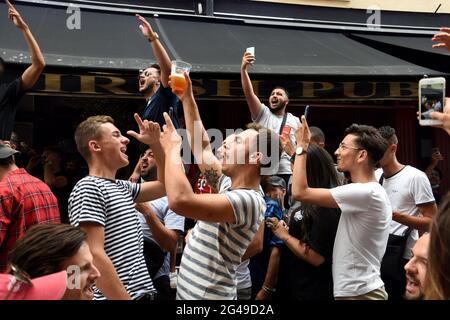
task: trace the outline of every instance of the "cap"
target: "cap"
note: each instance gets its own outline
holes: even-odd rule
[[[10,300],[60,300],[63,296],[66,290],[67,278],[67,274],[65,270],[60,272],[32,279],[30,284],[17,280],[14,275],[8,274],[0,274],[0,300],[4,300],[8,295],[11,289],[15,286],[8,298]]]
[[[268,183],[272,186],[277,187],[277,186],[286,189],[286,183],[284,179],[278,176],[272,176],[268,179]]]
[[[0,144],[0,159],[5,159],[15,154],[20,153],[19,151],[15,150],[4,144]]]

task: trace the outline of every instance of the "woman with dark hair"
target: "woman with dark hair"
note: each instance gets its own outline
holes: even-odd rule
[[[282,249],[278,281],[278,295],[281,299],[310,300],[333,300],[332,256],[334,241],[340,216],[340,209],[325,208],[310,204],[302,203],[298,210],[292,212],[289,221],[289,229],[283,221],[279,221],[275,218],[267,219],[267,226],[286,244]],[[339,185],[337,174],[331,157],[326,150],[316,145],[310,144],[307,153],[307,168],[308,185],[313,188],[332,188]]]
[[[437,215],[433,218],[430,233],[430,241],[428,253],[428,266],[425,290],[425,299],[430,300],[450,300],[450,232],[450,193],[448,193],[444,200]]]

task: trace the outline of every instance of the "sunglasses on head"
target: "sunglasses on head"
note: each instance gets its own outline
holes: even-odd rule
[[[4,298],[4,300],[8,300],[9,298],[17,287],[21,284],[26,284],[24,285],[32,286],[33,285],[31,281],[30,277],[25,271],[21,270],[14,265],[11,264],[11,273],[14,277],[14,280],[8,292]]]

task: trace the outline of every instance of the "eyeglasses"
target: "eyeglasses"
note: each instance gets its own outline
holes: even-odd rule
[[[148,77],[150,74],[150,72],[143,69],[140,69],[139,72],[139,77],[143,75],[146,77]]]
[[[344,145],[346,144],[340,143],[338,148],[342,150],[348,149],[359,150],[365,150],[361,148],[359,148],[348,146]]]
[[[31,281],[30,276],[24,271],[11,264],[10,267],[11,267],[12,275],[14,276],[14,280],[12,285],[4,299],[4,300],[8,300],[10,296],[11,296],[18,285],[22,283],[31,286],[33,285]]]

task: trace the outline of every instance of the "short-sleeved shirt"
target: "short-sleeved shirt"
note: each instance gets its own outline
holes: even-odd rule
[[[21,82],[20,78],[18,78],[10,83],[4,84],[0,84],[0,140],[10,140],[12,131],[13,131],[18,105],[24,93],[21,89]]]
[[[46,183],[30,175],[22,168],[7,173],[0,182],[0,272],[3,272],[7,263],[7,254],[12,248],[16,241],[20,239],[30,227],[36,224],[47,223],[60,223],[60,218],[57,200]]]
[[[181,262],[177,285],[177,299],[182,300],[190,299],[195,300],[201,299],[218,300],[232,300],[237,298],[237,291],[236,268],[241,262],[242,257],[263,220],[266,205],[261,191],[246,189],[231,189],[231,178],[221,175],[218,186],[219,192],[227,197],[233,209],[235,217],[235,223],[221,223],[198,221],[194,228],[189,241],[184,250]]]
[[[334,297],[348,297],[362,295],[384,286],[380,274],[381,261],[385,252],[389,235],[389,227],[392,220],[392,211],[388,196],[382,186],[377,181],[367,183],[353,183],[331,189],[331,194],[341,210],[341,215],[336,236],[333,252],[333,263],[332,267],[334,284]]]
[[[172,92],[170,87],[165,88],[162,84],[160,86],[154,95],[147,102],[147,104],[141,115],[141,118],[153,121],[158,123],[162,127],[166,124],[163,115],[164,111],[168,113],[176,129],[180,127],[180,123],[178,117],[179,110],[180,104],[179,100],[173,92]]]
[[[251,119],[256,123],[257,123],[266,128],[270,129],[279,134],[281,125],[282,124],[283,116],[278,116],[272,113],[266,105],[262,104],[262,107],[260,112],[256,119]],[[292,128],[289,136],[291,141],[295,146],[295,130],[300,127],[300,122],[299,118],[295,116],[290,113],[287,113],[286,124],[284,125],[288,125]],[[277,174],[292,174],[290,156],[283,151],[280,159],[279,168]]]
[[[305,223],[305,215],[302,208],[293,212],[289,221],[289,234],[298,239],[302,239],[304,234],[303,228],[306,227],[308,235],[308,247],[324,257],[325,261],[319,266],[315,266],[296,256],[287,246],[283,246],[280,259],[279,280],[279,287],[281,296],[289,299],[302,300],[333,300],[332,256],[334,243],[340,216],[340,210],[332,208],[318,208],[318,211],[312,212],[309,222]]]
[[[419,216],[420,212],[417,206],[422,205],[436,203],[429,180],[425,173],[413,167],[407,165],[401,170],[391,177],[383,177],[382,185],[388,195],[393,210],[406,213],[412,216]],[[415,243],[419,237],[417,229],[412,229],[408,238],[404,254],[404,258],[409,260],[412,256],[411,250]],[[401,236],[405,233],[408,227],[393,220],[390,226],[390,233]],[[382,173],[382,169],[376,170],[376,176],[379,182]]]
[[[172,230],[177,230],[183,232],[184,228],[185,218],[177,214],[171,210],[168,206],[168,201],[167,197],[163,197],[149,202],[156,215],[161,222],[167,229]],[[165,275],[169,275],[170,271],[170,255],[166,253],[164,263],[154,277],[153,280]],[[143,233],[145,238],[156,242],[150,229],[143,215],[139,212],[139,219],[142,227]]]
[[[79,181],[75,186],[69,198],[69,217],[72,225],[77,226],[84,222],[96,223],[104,227],[104,245],[105,251],[113,264],[118,276],[129,294],[134,299],[151,292],[155,292],[152,281],[148,272],[143,254],[143,234],[137,211],[134,206],[134,202],[140,191],[140,185],[122,180],[112,180],[91,176],[87,176]],[[107,299],[96,286],[94,289],[94,299],[101,300]]]

